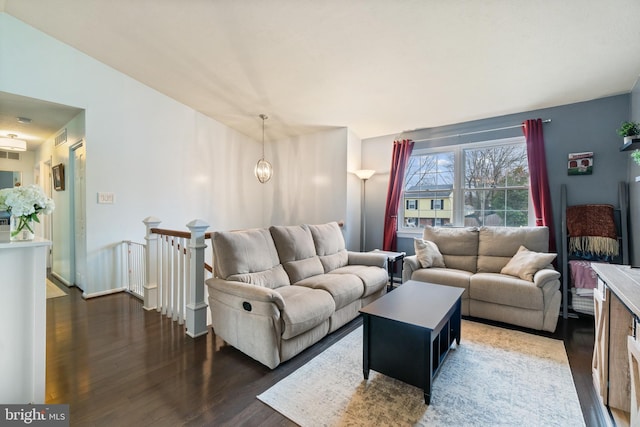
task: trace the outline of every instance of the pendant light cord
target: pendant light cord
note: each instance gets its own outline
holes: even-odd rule
[[[260,116],[259,116],[262,120],[263,121],[262,128],[262,159],[266,158],[265,157],[264,152],[265,154],[265,140],[264,136],[265,132],[265,120],[268,119],[268,116],[264,114],[260,114]]]

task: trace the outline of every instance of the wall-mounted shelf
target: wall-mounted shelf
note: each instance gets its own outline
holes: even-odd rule
[[[634,149],[640,149],[640,138],[636,138],[638,139],[632,139],[628,142],[624,143],[620,149],[620,151],[626,151]]]

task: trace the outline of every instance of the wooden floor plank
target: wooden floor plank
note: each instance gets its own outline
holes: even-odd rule
[[[358,318],[274,370],[269,369],[227,345],[210,331],[206,336],[192,339],[184,335],[184,328],[156,312],[143,310],[141,302],[128,294],[122,293],[84,300],[78,288],[67,289],[68,296],[47,300],[47,364],[46,403],[69,403],[72,426],[172,426],[181,425],[198,426],[207,425],[224,426],[292,426],[296,425],[258,400],[256,396],[294,371],[363,323]],[[538,333],[564,340],[587,427],[603,425],[603,418],[591,381],[591,359],[594,335],[593,318],[586,316],[579,319],[560,320],[556,334]]]

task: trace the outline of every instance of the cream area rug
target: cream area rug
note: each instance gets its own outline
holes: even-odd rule
[[[46,279],[46,297],[47,299],[59,297],[66,296],[67,294],[57,286],[48,279]]]
[[[422,390],[373,371],[365,382],[362,370],[362,327],[357,329],[259,396],[260,400],[301,426],[555,426],[581,426],[585,425],[563,342],[518,331],[514,331],[463,320],[461,345],[449,352],[433,384],[431,405],[425,405]]]

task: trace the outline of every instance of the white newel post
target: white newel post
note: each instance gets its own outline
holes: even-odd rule
[[[204,288],[205,284],[204,267],[205,242],[205,232],[210,225],[201,220],[194,220],[187,224],[191,234],[189,246],[191,251],[190,266],[190,274],[189,295],[187,296],[186,319],[186,334],[193,338],[207,334],[207,305],[204,299]]]
[[[146,233],[145,237],[146,243],[145,262],[146,282],[144,285],[144,296],[143,308],[146,310],[154,310],[157,306],[157,291],[158,269],[158,235],[151,231],[152,228],[157,228],[161,222],[158,218],[150,216],[144,219],[143,222],[146,227]]]

